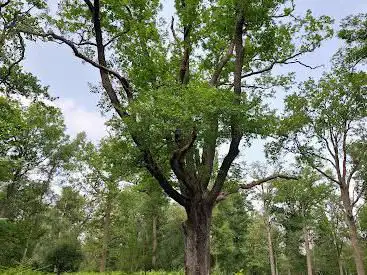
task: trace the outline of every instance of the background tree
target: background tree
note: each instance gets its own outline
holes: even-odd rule
[[[345,60],[347,62],[353,66],[364,63],[367,58],[367,44],[366,39],[367,33],[366,29],[367,25],[367,14],[361,14],[349,16],[343,20],[341,25],[341,29],[338,33],[338,37],[344,40],[346,44],[346,46],[344,50]]]
[[[34,30],[39,28],[39,18],[36,16],[45,11],[47,6],[45,1],[39,0],[4,0],[0,2],[0,90],[0,95],[12,95],[16,94],[32,98],[50,98],[46,87],[42,87],[36,77],[29,73],[24,71],[21,64],[25,57],[26,45],[26,39],[30,38],[19,30],[26,28]]]
[[[324,208],[318,210],[315,217],[316,223],[314,229],[314,248],[313,250],[315,266],[317,272],[324,272],[328,274],[338,274],[342,275],[349,272],[346,269],[346,264],[350,255],[346,255],[345,251],[348,245],[347,239],[348,235],[348,231],[343,210],[339,197],[335,190],[329,194]]]
[[[357,223],[354,210],[364,192],[363,182],[358,179],[358,170],[362,167],[364,156],[364,150],[355,150],[357,145],[363,146],[366,134],[365,122],[366,116],[366,74],[362,72],[350,72],[342,69],[338,69],[333,72],[325,75],[317,83],[313,80],[308,80],[300,86],[299,92],[289,96],[286,100],[286,104],[283,122],[283,126],[280,130],[280,142],[286,151],[295,153],[298,158],[311,167],[321,175],[338,186],[343,204],[358,273],[365,274],[363,260],[363,256],[358,239]]]
[[[251,208],[248,202],[244,196],[240,194],[235,194],[229,197],[214,210],[213,217],[213,224],[211,240],[212,246],[212,257],[215,259],[213,264],[219,272],[228,272],[233,273],[240,272],[247,264],[249,260],[249,256],[246,251],[247,247],[246,245],[248,233],[248,227],[251,221],[249,211]]]
[[[306,254],[306,260],[307,274],[311,275],[314,274],[312,250],[313,242],[312,237],[315,226],[315,213],[319,207],[323,207],[327,195],[330,191],[328,186],[319,181],[320,180],[319,176],[314,174],[309,169],[304,169],[301,174],[299,180],[287,182],[280,182],[275,184],[277,188],[274,200],[277,211],[283,215],[283,221],[286,230],[293,229],[293,232],[286,232],[293,235],[292,237],[299,240],[297,243],[302,243]],[[293,247],[293,249],[299,249],[299,245]],[[293,256],[288,253],[289,258]]]
[[[57,177],[62,175],[79,144],[80,137],[72,141],[64,132],[63,120],[59,110],[40,102],[33,103],[26,107],[9,98],[0,97],[0,110],[5,111],[0,114],[0,128],[0,161],[1,165],[0,198],[0,216],[4,225],[4,229],[15,228],[14,235],[10,230],[4,237],[9,245],[15,244],[22,250],[17,254],[22,256],[13,258],[12,263],[27,259],[31,255],[39,239],[44,233],[43,220],[52,197],[51,185]],[[9,264],[4,261],[4,265]]]

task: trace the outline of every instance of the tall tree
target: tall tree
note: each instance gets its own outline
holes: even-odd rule
[[[250,208],[249,204],[246,200],[246,197],[237,193],[227,199],[217,207],[213,213],[213,226],[211,235],[212,255],[215,261],[214,265],[219,272],[224,273],[233,273],[240,272],[246,265],[249,260],[249,256],[246,252],[247,246],[246,244],[248,231],[248,227],[251,221],[249,213]]]
[[[343,20],[341,25],[341,29],[338,33],[338,37],[342,39],[346,42],[346,47],[343,49],[345,57],[345,61],[353,66],[364,63],[367,59],[367,14],[361,14],[349,16]]]
[[[80,136],[73,141],[64,133],[65,128],[60,110],[54,107],[46,105],[40,102],[34,103],[27,107],[23,107],[15,101],[4,97],[0,97],[0,108],[5,112],[1,112],[0,123],[5,126],[0,129],[0,146],[1,150],[0,155],[0,161],[5,165],[2,167],[8,167],[7,174],[7,180],[1,182],[1,186],[4,196],[0,203],[0,212],[1,216],[9,219],[16,219],[24,209],[22,211],[18,211],[25,194],[31,189],[39,191],[40,199],[49,191],[50,185],[55,176],[61,172],[72,156],[80,141]]]
[[[2,0],[0,3],[0,95],[8,95],[19,94],[31,98],[49,98],[46,87],[42,87],[33,75],[24,71],[21,64],[25,57],[26,45],[26,39],[29,37],[19,30],[26,28],[35,30],[39,28],[39,19],[37,15],[46,10],[46,2],[42,0]]]
[[[23,245],[21,258],[25,260],[31,254],[38,240],[44,233],[44,229],[41,225],[52,196],[51,185],[55,180],[56,176],[61,176],[77,148],[80,138],[71,141],[64,131],[63,119],[59,110],[40,102],[33,103],[28,106],[22,106],[17,102],[8,98],[0,97],[0,163],[1,167],[0,182],[0,216],[10,227],[21,230],[9,235],[8,244],[15,242]],[[14,260],[21,261],[15,257]]]
[[[365,72],[351,72],[340,69],[323,76],[318,83],[313,80],[307,81],[300,86],[300,91],[287,98],[283,124],[280,130],[280,142],[273,149],[280,145],[288,152],[292,152],[304,162],[320,174],[338,186],[343,204],[351,241],[353,246],[355,262],[358,274],[365,274],[363,256],[358,239],[357,223],[354,210],[364,193],[363,182],[358,179],[358,170],[362,167],[365,150],[361,150],[365,143],[366,129],[365,125],[366,117],[367,92],[366,88],[367,78]]]
[[[348,244],[347,239],[347,228],[342,207],[339,196],[335,191],[329,193],[325,207],[321,208],[318,212],[315,217],[317,224],[314,228],[315,236],[314,243],[315,267],[318,272],[324,272],[330,274],[337,274],[338,271],[340,275],[348,273],[345,269],[346,260],[345,249]]]
[[[312,248],[311,250],[312,243],[311,234],[315,225],[315,218],[317,209],[324,206],[324,202],[327,197],[327,195],[330,191],[328,186],[319,181],[320,177],[316,174],[316,175],[309,169],[304,169],[301,174],[300,179],[292,182],[280,182],[276,184],[277,189],[275,197],[276,206],[284,216],[285,220],[289,216],[293,216],[296,220],[298,229],[297,232],[299,238],[303,239],[303,244],[306,254],[306,258],[307,274],[310,275],[314,274],[312,254]],[[283,220],[285,223],[290,221]]]
[[[263,102],[264,95],[263,91],[277,85],[287,84],[289,77],[271,77],[270,73],[275,66],[293,63],[304,65],[298,58],[320,46],[321,41],[331,35],[330,17],[314,18],[309,10],[303,18],[294,15],[295,5],[292,0],[268,0],[261,3],[257,1],[210,1],[188,0],[174,1],[179,29],[172,18],[171,25],[172,35],[167,35],[158,20],[161,4],[159,0],[123,2],[92,0],[77,1],[65,0],[60,2],[58,17],[50,19],[55,27],[42,33],[25,29],[25,33],[51,39],[68,45],[77,57],[99,70],[103,89],[103,101],[108,109],[114,109],[140,152],[146,168],[158,182],[167,195],[185,208],[187,215],[185,226],[185,269],[187,274],[208,274],[210,269],[209,238],[212,210],[223,187],[232,164],[238,155],[241,139],[246,143],[251,139],[260,135],[266,135],[274,122],[273,114]],[[216,148],[229,143],[228,151],[222,157],[218,171],[213,171]]]

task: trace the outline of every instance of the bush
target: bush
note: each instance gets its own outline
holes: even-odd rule
[[[49,252],[46,257],[45,262],[48,271],[56,271],[58,275],[64,272],[74,272],[78,270],[79,266],[83,259],[83,256],[80,247],[79,243],[62,242],[57,244],[54,249]]]
[[[0,269],[0,274],[5,275],[45,275],[44,273],[37,271],[32,270],[27,267],[23,267],[21,266],[19,267],[11,268],[3,270]]]

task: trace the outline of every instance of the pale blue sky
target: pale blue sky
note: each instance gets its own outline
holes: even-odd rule
[[[49,86],[51,94],[60,98],[58,105],[63,109],[69,133],[74,134],[81,131],[86,131],[88,135],[92,140],[96,141],[105,134],[104,119],[100,115],[97,106],[98,96],[89,92],[89,88],[88,83],[99,83],[99,75],[97,70],[85,64],[73,56],[72,52],[68,47],[52,43],[44,43],[38,42],[29,44],[24,65],[27,70],[33,73],[41,80],[42,84]],[[336,20],[335,27],[337,28],[341,19],[351,14],[355,14],[363,12],[367,12],[367,0],[296,0],[297,11],[298,15],[304,13],[307,9],[311,9],[315,15],[328,15]],[[335,38],[323,43],[322,47],[313,53],[301,58],[306,63],[312,65],[329,64],[330,57],[334,54],[342,42]],[[297,79],[300,80],[310,77],[308,76],[316,77],[320,75],[324,69],[322,68],[314,71],[295,65],[289,68],[296,73]],[[262,142],[255,142],[253,148],[244,152],[249,156],[251,160],[263,160],[262,146]],[[172,6],[173,1],[165,0],[162,2],[169,7],[164,9],[164,16],[170,18],[174,13]],[[55,7],[58,1],[56,0],[49,0],[50,5]],[[280,104],[281,100],[277,103]]]

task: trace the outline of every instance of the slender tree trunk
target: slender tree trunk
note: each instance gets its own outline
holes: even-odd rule
[[[110,198],[107,198],[107,202],[104,219],[103,224],[103,240],[101,257],[100,264],[100,272],[105,272],[108,253],[108,246],[110,238],[110,234],[111,212],[111,203]]]
[[[154,269],[156,265],[157,255],[157,216],[155,215],[153,216],[152,229],[152,268]]]
[[[24,263],[26,262],[28,249],[29,243],[28,239],[27,241],[23,252],[23,254],[21,262]]]
[[[342,187],[341,190],[341,194],[345,212],[346,219],[349,231],[349,234],[353,250],[353,254],[358,275],[365,275],[365,271],[364,267],[363,256],[359,243],[358,238],[357,228],[353,213],[353,208],[350,199],[349,192],[347,188],[348,187]]]
[[[212,207],[207,203],[203,201],[192,203],[186,208],[187,216],[187,221],[183,224],[185,241],[185,275],[206,275],[210,274],[210,228],[212,211]]]
[[[338,261],[339,271],[339,275],[344,275],[343,266],[342,262],[339,256]]]
[[[312,258],[310,246],[309,235],[309,231],[306,227],[304,230],[304,236],[305,246],[307,262],[307,273],[308,275],[312,275],[313,273],[312,262]]]
[[[1,209],[0,212],[0,217],[9,219],[11,215],[10,213],[12,208],[12,201],[15,194],[16,188],[16,183],[17,185],[16,179],[15,179],[6,187],[6,195],[2,203],[3,204],[0,204]],[[14,176],[15,178],[16,178],[16,176]]]
[[[271,225],[268,217],[266,213],[265,218],[265,222],[267,234],[268,247],[269,255],[269,259],[271,270],[271,275],[276,275],[276,270],[274,254],[273,246],[272,242]]]

